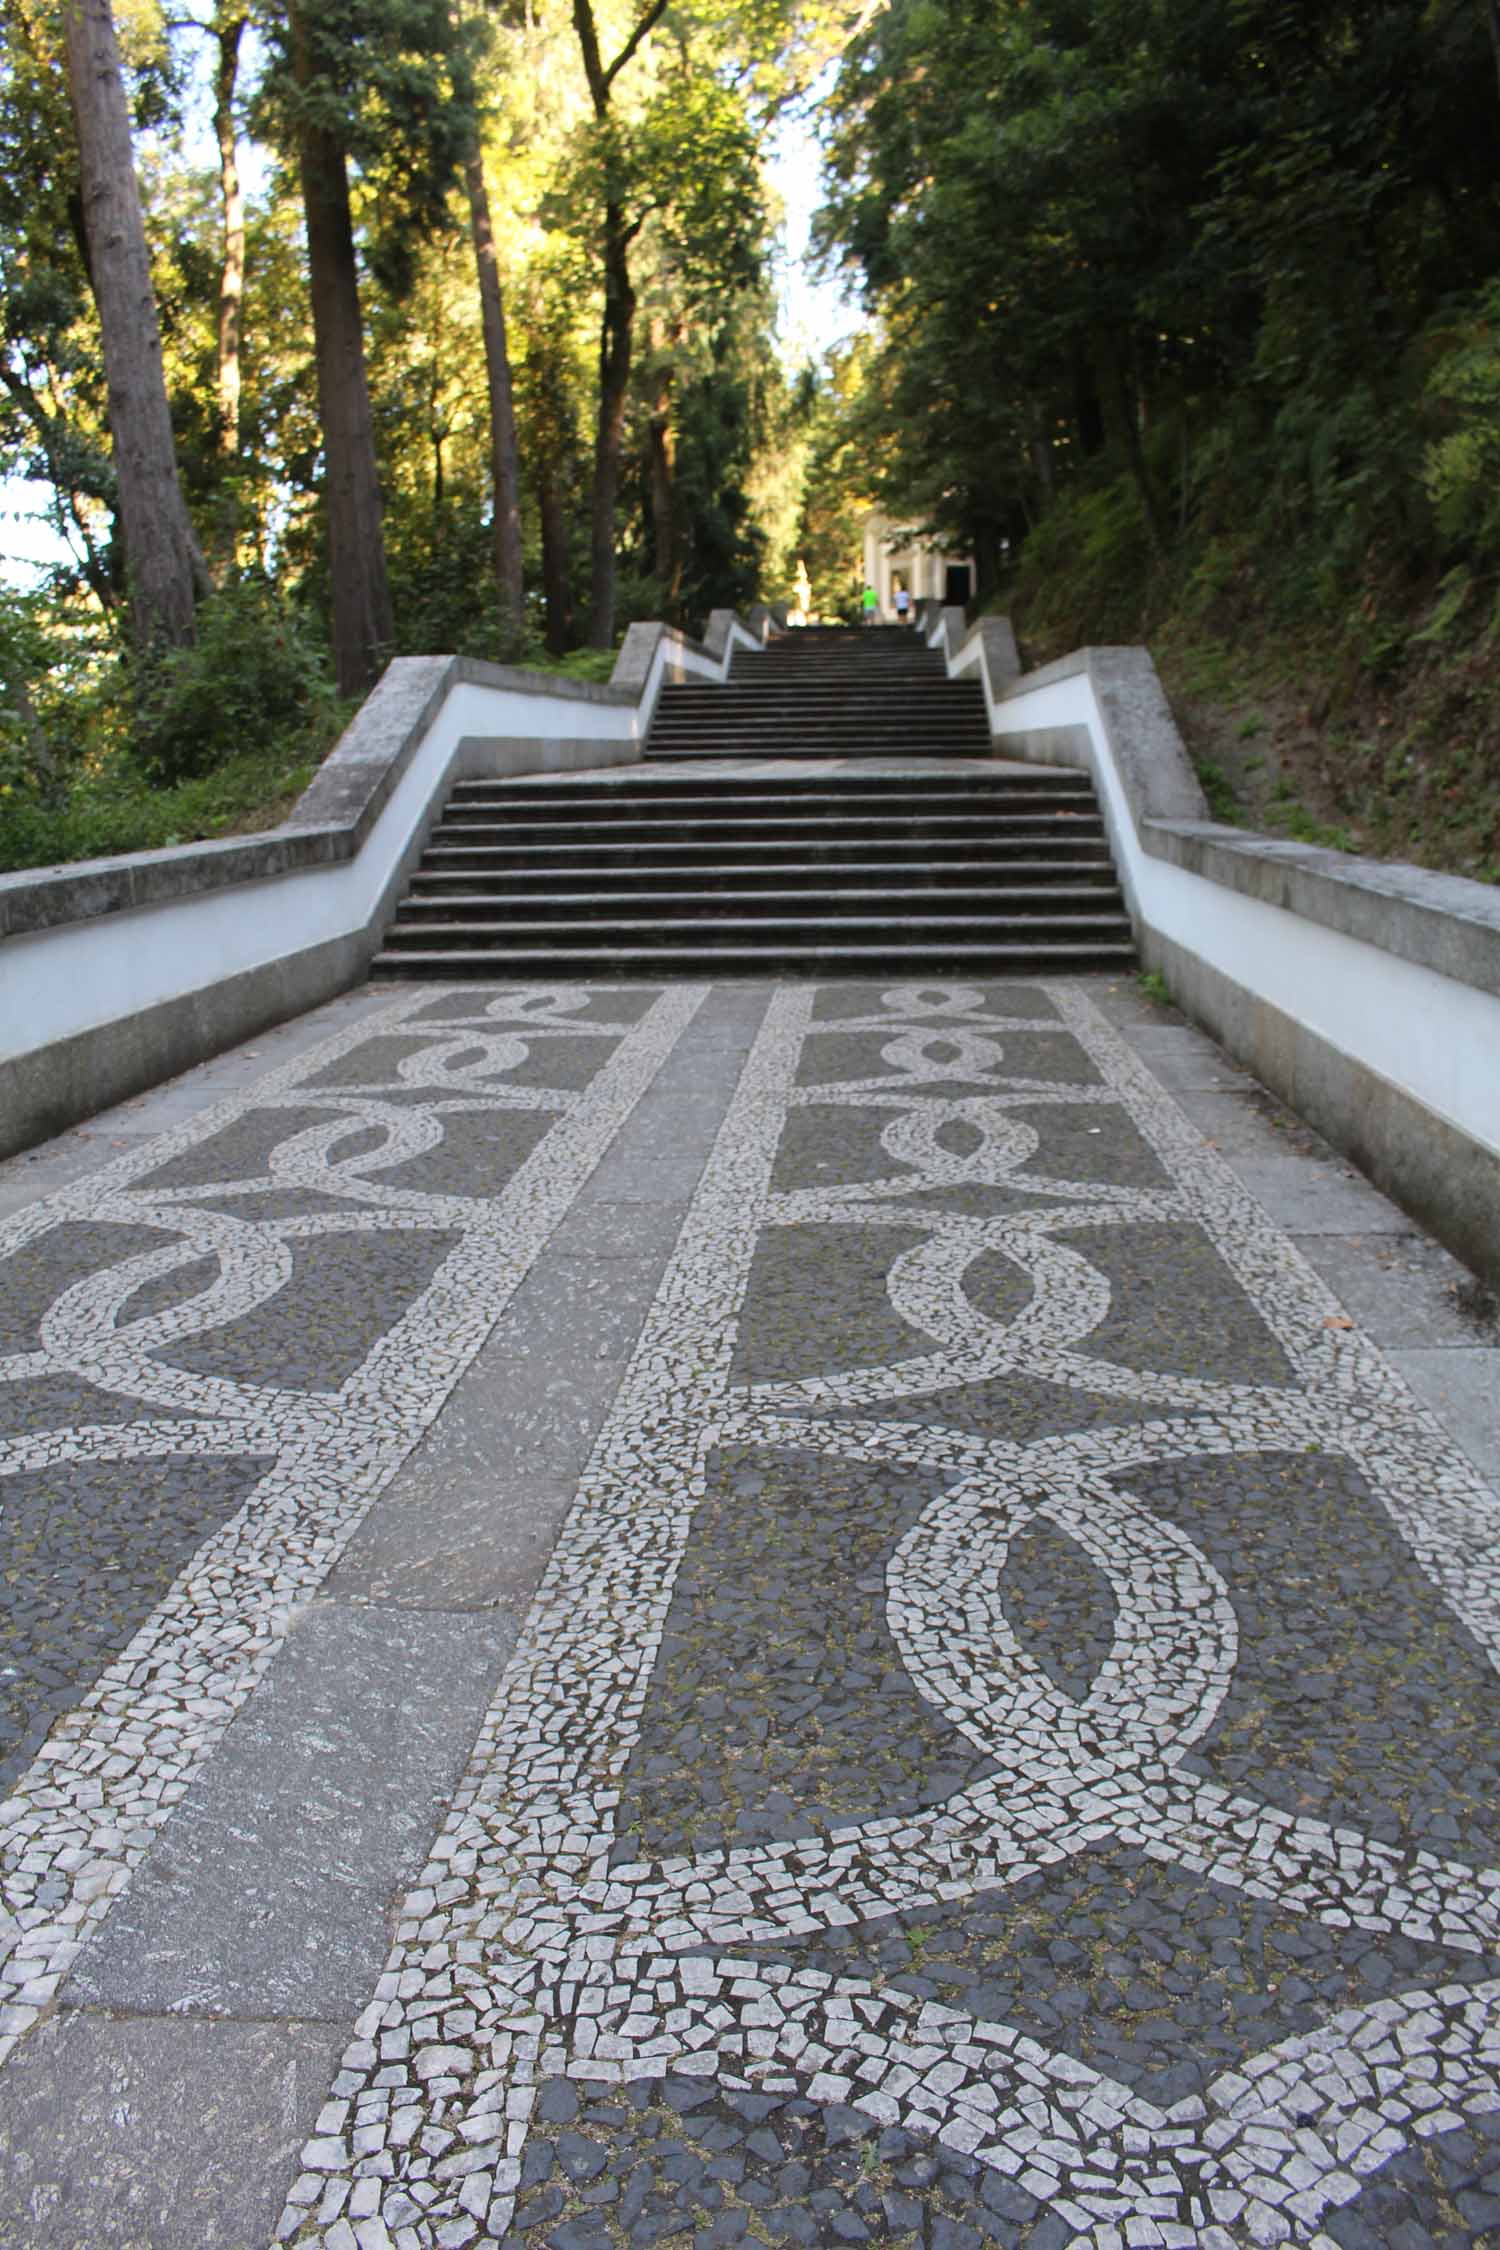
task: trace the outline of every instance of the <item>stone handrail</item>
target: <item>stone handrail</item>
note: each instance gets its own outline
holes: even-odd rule
[[[1130,647],[1091,647],[1022,675],[1007,622],[988,618],[971,628],[949,611],[925,625],[930,644],[943,648],[951,675],[979,672],[997,753],[1091,772],[1144,962],[1162,975],[1177,1003],[1455,1251],[1492,1278],[1500,1279],[1500,891],[1487,884],[1256,834],[1213,822],[1148,651]]]
[[[11,1153],[358,982],[455,779],[589,768],[639,759],[663,682],[693,677],[722,681],[736,648],[761,649],[778,621],[761,606],[745,622],[729,611],[714,612],[702,642],[663,624],[631,627],[608,685],[457,656],[394,659],[285,821],[265,833],[0,875],[0,1155]]]

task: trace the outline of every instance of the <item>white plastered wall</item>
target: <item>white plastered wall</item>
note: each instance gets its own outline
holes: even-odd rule
[[[1089,763],[1123,887],[1138,927],[1171,941],[1321,1039],[1331,1049],[1398,1088],[1482,1147],[1500,1154],[1500,998],[1440,972],[1184,869],[1145,851],[1087,669],[1028,690],[1024,679],[1006,695],[993,693],[977,635],[948,656],[950,675],[980,669],[996,746],[1025,757],[1028,738],[1078,728],[1089,743]]]
[[[724,679],[735,648],[760,649],[753,636],[737,625],[717,657],[668,634],[661,637],[635,704],[455,681],[358,852],[350,859],[12,936],[0,946],[0,1062],[12,1061],[369,928],[389,887],[452,781],[463,775],[619,764],[639,759],[661,685],[670,678]]]

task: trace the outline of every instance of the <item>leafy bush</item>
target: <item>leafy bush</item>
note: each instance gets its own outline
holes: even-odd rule
[[[60,805],[14,795],[0,800],[0,872],[50,866],[262,829],[281,820],[310,781],[326,742],[315,739],[294,747],[285,744],[232,760],[214,774],[166,789],[147,786],[122,763],[100,777],[78,783]],[[336,706],[330,721],[330,732],[343,712]]]
[[[1137,488],[1128,474],[1105,481],[1081,482],[1061,492],[1044,518],[1027,537],[1020,559],[1015,599],[1028,636],[1064,647],[1116,637],[1136,640],[1142,632],[1145,590],[1154,562],[1148,525]]]
[[[1454,549],[1464,549],[1480,563],[1500,562],[1500,281],[1480,292],[1461,318],[1444,325],[1439,353],[1428,374],[1424,393],[1430,417],[1437,422],[1439,431],[1425,449],[1424,481],[1439,527]]]
[[[326,654],[301,618],[262,580],[248,579],[218,592],[199,607],[196,646],[136,661],[131,673],[132,758],[148,781],[168,787],[212,774],[239,756],[301,744],[337,705],[326,667]]]

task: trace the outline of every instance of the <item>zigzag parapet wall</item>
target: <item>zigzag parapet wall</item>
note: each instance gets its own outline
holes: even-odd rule
[[[1500,891],[1477,882],[1280,840],[1212,822],[1148,651],[1129,647],[1090,648],[1023,675],[1009,623],[994,617],[966,629],[960,612],[944,611],[923,621],[930,644],[944,648],[950,675],[980,672],[997,752],[1092,773],[1143,957],[1185,1012],[1471,1266],[1500,1283]]]
[[[631,627],[608,687],[457,657],[395,659],[285,823],[264,834],[0,876],[0,1157],[24,1148],[359,983],[453,782],[461,778],[577,770],[639,760],[661,684],[689,676],[724,679],[735,647],[761,648],[775,620],[759,607],[747,619],[715,611],[701,643],[660,624]]]

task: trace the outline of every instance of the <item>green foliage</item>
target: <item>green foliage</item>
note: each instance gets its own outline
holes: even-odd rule
[[[224,589],[199,608],[196,646],[137,660],[130,675],[132,756],[147,780],[165,787],[212,774],[243,754],[259,755],[289,741],[304,741],[321,727],[336,701],[327,677],[326,654],[302,620],[263,581],[249,581]]]
[[[616,652],[581,647],[561,657],[554,657],[541,650],[528,650],[525,660],[528,667],[556,673],[568,678],[600,684],[609,684],[617,658]]]
[[[1500,238],[1500,133],[1482,8],[1434,8],[1419,0],[1231,0],[1041,0],[996,14],[952,0],[903,0],[876,15],[845,61],[832,109],[831,194],[821,222],[825,248],[857,272],[884,328],[864,396],[885,453],[880,496],[975,545],[983,595],[1022,546],[1029,600],[1090,636],[1139,625],[1172,553],[1264,562],[1286,616],[1339,619],[1364,666],[1389,669],[1401,651],[1384,638],[1372,582],[1398,570],[1420,579],[1442,544],[1449,562],[1489,560],[1500,542],[1496,245]]]
[[[57,803],[66,791],[66,754],[56,735],[56,716],[45,707],[45,684],[53,668],[63,657],[45,598],[0,587],[0,798],[31,798],[43,806]]]
[[[1319,821],[1295,796],[1270,806],[1268,816],[1272,824],[1291,840],[1350,853],[1357,849],[1356,839],[1348,827]]]
[[[1484,566],[1500,563],[1500,280],[1480,291],[1455,319],[1438,330],[1439,350],[1426,379],[1425,398],[1439,432],[1427,445],[1423,481],[1440,530],[1454,551],[1467,553]]]
[[[677,597],[682,616],[699,631],[715,607],[747,608],[760,583],[764,539],[752,515],[747,483],[753,454],[752,401],[749,377],[736,363],[735,338],[721,330],[714,340],[710,365],[684,387],[677,408],[678,438],[674,506],[681,548]]]
[[[458,653],[498,660],[513,658],[518,651],[504,645],[492,560],[491,537],[478,490],[469,490],[434,508],[428,500],[399,496],[388,505],[386,521],[398,654]]]
[[[450,225],[449,195],[475,128],[475,70],[482,41],[482,19],[439,0],[296,0],[296,5],[268,9],[261,19],[280,66],[267,74],[260,92],[257,117],[273,138],[290,148],[300,119],[331,134],[359,167],[370,200],[366,252],[378,283],[398,300],[412,288],[424,240]],[[305,57],[305,84],[292,66],[299,40]]]
[[[1038,590],[1026,610],[1028,629],[1076,645],[1092,640],[1139,639],[1154,559],[1149,527],[1135,483],[1127,474],[1108,479],[1080,479],[1070,485],[1026,540],[1019,557],[1023,579]]]
[[[273,824],[291,807],[349,715],[326,684],[323,653],[309,628],[262,583],[254,582],[223,591],[204,607],[199,645],[147,666],[90,634],[80,606],[62,612],[48,596],[0,595],[0,868],[11,869],[149,848]]]
[[[309,783],[345,712],[335,706],[326,714],[323,735],[298,737],[234,759],[214,774],[167,789],[154,789],[128,767],[115,767],[107,777],[84,780],[62,804],[53,805],[0,795],[0,871],[67,863],[88,858],[152,849],[269,827],[281,819]]]
[[[1211,760],[1201,759],[1195,761],[1195,771],[1207,801],[1211,818],[1218,822],[1233,825],[1239,822],[1239,805],[1232,785],[1221,768]]]

